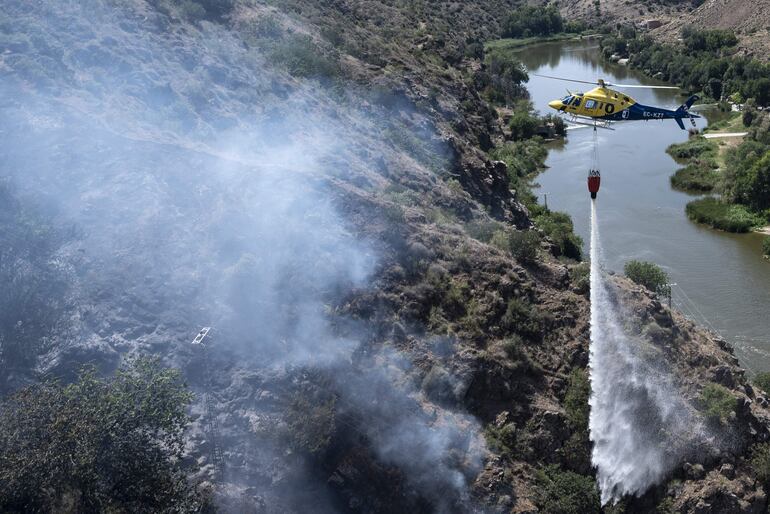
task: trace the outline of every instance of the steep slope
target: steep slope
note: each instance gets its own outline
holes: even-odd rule
[[[53,206],[62,224],[75,224],[83,230],[58,257],[77,273],[77,307],[70,312],[72,333],[39,359],[39,371],[67,376],[78,364],[94,360],[108,367],[126,354],[151,352],[184,369],[196,391],[211,398],[195,405],[188,456],[203,466],[198,478],[209,481],[222,508],[236,512],[532,512],[566,496],[560,482],[588,480],[586,510],[599,508],[593,491],[585,415],[589,311],[584,267],[555,260],[551,242],[523,238],[533,224],[509,186],[504,163],[491,162],[485,151],[503,137],[496,113],[481,97],[473,79],[482,39],[494,36],[508,2],[240,2],[221,19],[193,21],[172,2],[6,2],[1,17],[3,171],[28,198]],[[704,333],[631,284],[618,279],[616,295],[633,313],[634,329],[669,360],[686,399],[695,404],[705,382],[719,381],[735,394],[735,414],[723,422],[734,439],[672,471],[678,481],[625,503],[627,512],[647,512],[667,496],[683,512],[724,512],[729,501],[751,512],[767,502],[743,456],[748,445],[768,439],[767,414],[725,344]],[[214,326],[205,350],[189,343],[201,326]]]
[[[614,26],[619,23],[638,26],[654,19],[663,25],[648,32],[653,38],[675,44],[680,36],[682,28],[693,27],[699,29],[727,29],[735,32],[739,40],[738,48],[741,54],[749,55],[761,60],[768,60],[770,45],[770,33],[766,30],[770,23],[770,4],[765,0],[754,1],[740,0],[707,0],[700,2],[691,2],[687,0],[656,1],[640,3],[631,3],[619,0],[563,0],[558,3],[562,15],[568,18],[574,17],[585,20],[596,25],[605,25]]]

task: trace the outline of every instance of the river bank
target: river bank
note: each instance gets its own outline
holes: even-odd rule
[[[677,166],[665,152],[671,144],[688,142],[688,134],[672,122],[651,121],[616,125],[616,131],[601,131],[597,134],[602,184],[596,204],[601,209],[607,268],[620,271],[629,259],[638,259],[658,262],[678,285],[673,301],[686,313],[706,326],[710,325],[736,347],[736,355],[752,371],[770,369],[770,343],[764,321],[766,305],[770,304],[770,271],[759,250],[764,235],[759,233],[737,234],[715,231],[690,221],[684,214],[686,204],[693,199],[691,195],[671,188],[670,177]],[[590,164],[593,134],[590,130],[568,131],[567,141],[549,144],[545,170],[537,178],[538,187],[533,190],[541,199],[547,194],[549,208],[571,214],[577,235],[588,241],[590,201],[585,182]],[[532,46],[517,54],[530,71],[540,74],[590,79],[601,78],[627,84],[665,85],[636,70],[601,60],[593,44],[586,42],[557,42]],[[528,87],[533,103],[542,110],[550,100],[564,96],[564,84],[532,75]],[[681,103],[681,97],[671,90],[634,90],[635,100],[647,104],[674,107]],[[700,129],[705,127],[705,120],[696,120]]]

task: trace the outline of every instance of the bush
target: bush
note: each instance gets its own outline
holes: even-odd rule
[[[626,263],[624,267],[624,272],[626,276],[634,282],[645,287],[651,291],[660,294],[666,294],[668,289],[669,277],[667,273],[654,263],[642,261],[633,260]]]
[[[586,370],[577,368],[570,374],[568,387],[564,401],[564,405],[567,417],[573,430],[580,431],[584,431],[588,430],[590,408],[588,403],[591,390],[589,379]]]
[[[510,142],[494,149],[490,153],[490,157],[495,160],[500,160],[506,163],[508,169],[509,181],[512,185],[518,184],[521,178],[528,178],[544,167],[547,156],[547,150],[538,137],[533,140],[514,142]]]
[[[559,250],[559,254],[579,261],[582,259],[582,239],[574,233],[574,229],[572,221],[569,214],[547,210],[535,218],[535,224],[545,232],[556,244]]]
[[[540,242],[540,238],[536,232],[532,231],[519,231],[499,230],[492,237],[491,243],[501,249],[509,253],[520,262],[524,264],[530,264],[536,262]]]
[[[157,360],[142,359],[122,368],[111,379],[100,379],[92,368],[83,369],[77,381],[69,385],[51,381],[21,389],[5,400],[0,411],[0,504],[2,512],[57,512],[67,505],[70,512],[200,512],[202,500],[188,481],[179,463],[184,453],[184,430],[188,422],[186,407],[193,397],[181,382],[178,371],[160,368]]]
[[[718,229],[730,232],[736,232],[740,233],[749,231],[754,227],[764,224],[763,218],[750,212],[742,205],[732,205],[724,203],[713,197],[707,197],[690,202],[686,206],[686,212],[688,217],[694,221],[706,224]]]
[[[765,237],[763,240],[762,246],[763,248],[763,252],[765,256],[770,256],[770,237]]]
[[[502,342],[502,348],[505,354],[513,368],[520,372],[534,372],[538,374],[542,373],[542,369],[529,355],[524,348],[524,342],[519,334],[513,334]]]
[[[535,134],[540,121],[537,117],[531,114],[528,110],[522,109],[518,109],[514,115],[510,118],[509,127],[511,132],[511,136],[514,141],[518,141],[532,138]]]
[[[535,310],[531,304],[529,304],[518,298],[513,298],[507,303],[506,311],[501,320],[501,324],[504,329],[508,331],[522,336],[533,341],[541,341],[543,334],[543,319],[539,312]]]
[[[765,391],[766,393],[770,393],[770,372],[762,372],[764,373],[759,373],[755,376],[753,380],[752,379],[753,384]],[[767,239],[770,240],[770,238]]]
[[[570,471],[562,471],[557,465],[551,465],[539,470],[536,475],[538,485],[536,502],[541,511],[550,514],[599,514],[601,510],[600,499],[596,485],[592,477],[578,474]]]
[[[673,188],[687,192],[694,193],[705,193],[712,192],[719,182],[720,175],[718,171],[707,164],[700,162],[687,164],[687,166],[678,170],[670,179],[671,184]]]
[[[752,447],[749,463],[756,477],[763,485],[767,486],[770,482],[770,443],[758,443]]]
[[[273,62],[283,67],[293,76],[305,78],[335,78],[340,75],[341,69],[336,61],[326,56],[310,36],[294,36],[285,41],[278,42],[273,49],[270,57]]]
[[[471,237],[485,243],[489,243],[496,232],[501,229],[502,223],[492,220],[475,220],[465,224],[465,232]]]
[[[725,422],[735,407],[735,398],[728,389],[720,385],[711,383],[706,385],[701,392],[700,401],[704,415],[708,418]]]

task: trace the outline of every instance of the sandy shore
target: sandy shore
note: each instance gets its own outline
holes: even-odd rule
[[[755,231],[766,235],[770,236],[770,225],[764,227],[756,229]]]

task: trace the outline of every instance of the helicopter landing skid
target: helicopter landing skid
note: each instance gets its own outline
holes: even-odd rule
[[[610,126],[611,122],[610,121],[588,120],[579,117],[573,116],[568,116],[567,121],[574,124],[596,128],[600,128],[608,130],[616,130]]]

